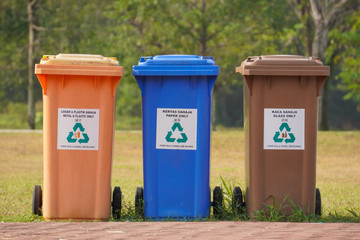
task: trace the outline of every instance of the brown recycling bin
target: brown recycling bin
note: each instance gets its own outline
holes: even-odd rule
[[[308,214],[321,214],[321,207],[320,192],[315,188],[316,180],[316,157],[318,98],[322,87],[330,71],[329,66],[323,66],[319,59],[290,55],[267,55],[269,56],[249,57],[235,70],[244,76],[244,117],[245,151],[246,191],[246,203],[247,211],[251,217],[256,210],[264,209],[266,205],[273,205],[275,201],[277,207],[282,206],[282,213],[290,215],[293,209],[290,200],[297,206],[301,206],[304,212]]]

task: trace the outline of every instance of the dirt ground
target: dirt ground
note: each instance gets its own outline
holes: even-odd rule
[[[104,239],[198,239],[284,239],[356,239],[360,239],[360,223],[281,223],[259,222],[227,222],[139,222],[135,223],[131,222],[51,222],[17,223],[0,223],[0,239]]]

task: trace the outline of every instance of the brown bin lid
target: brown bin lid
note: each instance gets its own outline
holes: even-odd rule
[[[323,66],[323,65],[319,58],[315,58],[313,57],[307,58],[303,56],[295,55],[261,55],[263,56],[249,57],[244,61],[243,61],[240,66],[236,68],[236,72],[238,72],[244,75],[261,75],[274,76],[278,75],[283,76],[330,76],[330,70],[329,66]]]

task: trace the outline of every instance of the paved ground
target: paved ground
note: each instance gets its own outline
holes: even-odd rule
[[[352,223],[348,224],[344,223],[280,223],[258,222],[174,222],[141,222],[137,223],[125,222],[41,222],[37,223],[0,223],[0,239],[157,239],[246,239],[250,240],[257,239],[344,239],[360,239],[360,224]]]

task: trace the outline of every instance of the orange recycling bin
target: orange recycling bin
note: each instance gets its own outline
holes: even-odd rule
[[[115,58],[108,58],[97,55],[69,54],[59,54],[55,56],[44,56],[39,64],[35,64],[35,72],[43,89],[43,138],[44,164],[43,175],[43,193],[40,186],[36,186],[33,195],[33,212],[41,216],[41,206],[44,219],[109,219],[111,207],[111,178],[114,126],[114,109],[116,88],[123,74],[123,69]],[[115,208],[121,206],[121,198],[118,191],[114,196]]]
[[[244,76],[244,118],[245,152],[246,196],[246,208],[251,217],[258,210],[263,209],[274,204],[281,209],[284,214],[291,215],[294,206],[303,208],[304,213],[321,215],[321,200],[319,190],[315,188],[316,184],[316,161],[318,98],[322,87],[330,73],[329,66],[324,66],[318,58],[307,58],[302,56],[288,55],[267,55],[269,56],[249,57],[235,70]]]

